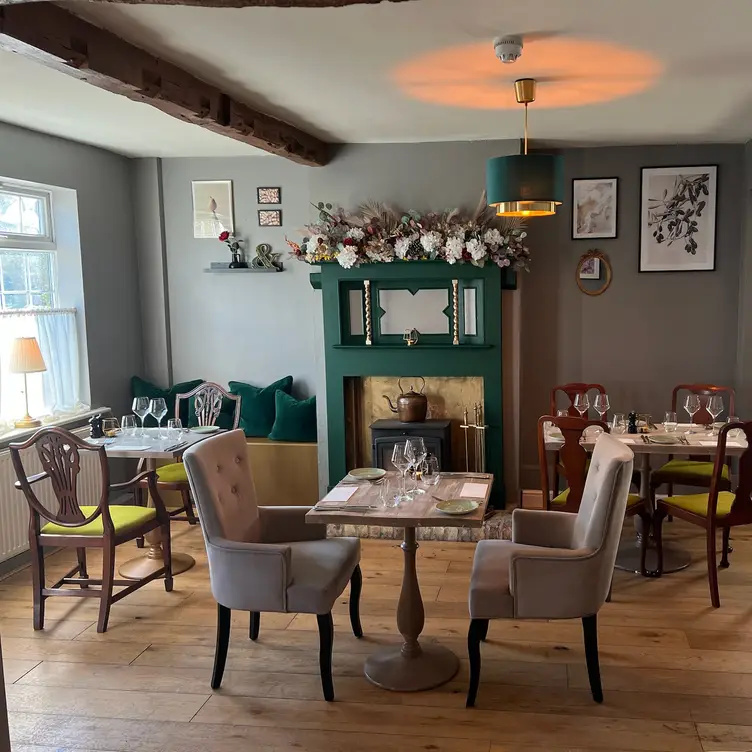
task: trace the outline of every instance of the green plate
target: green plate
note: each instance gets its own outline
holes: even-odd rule
[[[212,434],[221,430],[218,426],[199,426],[189,429],[193,432],[199,434]]]
[[[670,436],[670,435],[660,435],[653,435],[655,436],[648,435],[648,441],[651,443],[665,445],[676,445],[680,443],[679,439],[677,435]]]
[[[386,470],[379,468],[356,468],[348,472],[350,476],[359,480],[365,480],[372,481],[382,479],[386,474]]]
[[[478,502],[470,499],[450,499],[441,501],[436,504],[436,509],[443,513],[450,515],[464,515],[469,514],[477,510],[480,506]]]

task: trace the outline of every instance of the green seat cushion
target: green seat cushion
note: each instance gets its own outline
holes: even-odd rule
[[[112,505],[109,511],[117,534],[139,526],[156,518],[156,509],[147,507],[118,505]],[[96,519],[85,525],[77,527],[67,527],[49,522],[41,528],[41,534],[58,535],[70,535],[103,536],[104,532],[102,517],[100,514]],[[94,513],[96,506],[80,506],[81,512],[87,517]]]
[[[169,389],[165,389],[134,375],[131,380],[132,397],[164,398],[167,406],[167,413],[162,422],[163,427],[169,418],[175,417],[175,404],[177,395],[187,393],[204,382],[203,378],[176,384]],[[181,408],[180,417],[184,426],[189,426],[189,408],[188,401],[181,401]],[[156,427],[157,421],[150,415],[144,419],[144,427]]]
[[[185,466],[183,463],[171,463],[157,468],[156,471],[158,481],[174,483],[172,482],[188,482]]]
[[[683,459],[671,459],[655,472],[662,474],[680,476],[695,477],[699,479],[709,480],[713,475],[714,462],[706,462]],[[728,466],[724,465],[722,472],[722,477],[727,480],[729,479],[729,473]]]
[[[552,505],[559,506],[565,505],[569,494],[569,487],[552,500]],[[638,494],[629,494],[627,504],[627,508],[634,506],[640,502],[641,498]]]
[[[275,402],[275,394],[279,391],[289,395],[291,391],[293,382],[292,376],[287,376],[263,388],[257,387],[243,382],[229,381],[230,393],[241,396],[241,413],[239,426],[248,437],[267,437],[272,430],[275,422],[276,411]]]
[[[666,504],[679,508],[697,515],[706,517],[708,513],[708,508],[709,494],[705,493],[685,495],[672,496],[665,499]],[[718,500],[716,512],[717,517],[726,517],[730,512],[735,496],[732,492],[720,492],[718,495]]]
[[[272,430],[268,437],[270,440],[285,442],[315,442],[317,438],[316,400],[315,396],[305,400],[299,400],[281,391],[277,391],[275,396],[276,416]]]

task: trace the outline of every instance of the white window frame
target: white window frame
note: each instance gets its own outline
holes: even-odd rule
[[[41,250],[11,248],[5,247],[0,241],[0,254],[5,253],[13,253],[25,255],[30,252],[41,253],[45,254],[48,258],[50,263],[51,281],[51,287],[50,291],[31,290],[29,286],[30,277],[29,275],[28,258],[24,262],[25,290],[12,290],[8,291],[4,290],[2,280],[0,280],[0,297],[26,294],[30,298],[34,295],[49,293],[51,296],[51,306],[37,306],[30,303],[31,308],[40,308],[43,310],[56,308],[58,303],[58,279],[57,254],[53,252]],[[21,311],[25,309],[3,308],[2,303],[5,301],[0,300],[0,313],[4,312],[8,313]],[[0,272],[2,269],[2,264],[0,261]]]
[[[0,181],[0,191],[27,197],[41,199],[45,210],[44,224],[47,231],[43,236],[30,236],[25,234],[0,232],[0,247],[4,250],[41,250],[52,251],[56,250],[52,205],[52,192],[43,189],[30,187],[16,183]]]

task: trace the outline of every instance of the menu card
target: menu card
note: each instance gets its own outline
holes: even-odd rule
[[[460,496],[466,498],[477,498],[484,499],[488,488],[488,484],[467,482],[463,484]]]

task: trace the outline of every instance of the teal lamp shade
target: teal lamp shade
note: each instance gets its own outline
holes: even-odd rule
[[[546,216],[555,214],[556,206],[562,205],[564,192],[563,159],[559,156],[548,154],[529,154],[499,157],[488,160],[486,174],[486,185],[488,204],[495,207],[499,216]]]

